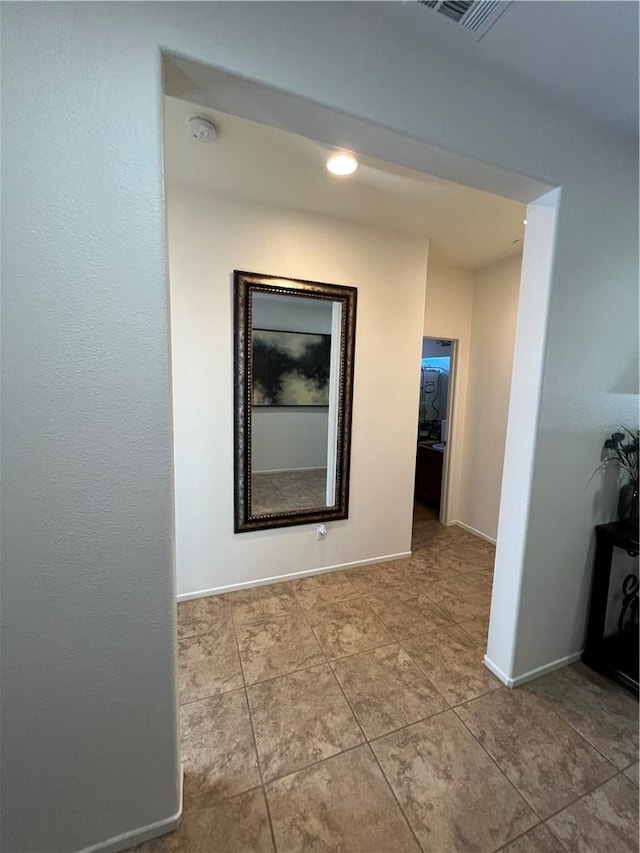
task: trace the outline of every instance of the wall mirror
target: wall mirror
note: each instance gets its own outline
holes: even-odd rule
[[[348,518],[349,477],[356,307],[357,290],[352,287],[234,271],[235,499],[235,533]]]

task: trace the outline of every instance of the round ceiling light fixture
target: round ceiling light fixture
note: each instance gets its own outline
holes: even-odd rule
[[[212,142],[217,136],[217,129],[213,122],[201,116],[192,116],[187,121],[190,133],[195,140],[202,142]]]
[[[353,174],[358,167],[358,162],[355,156],[349,152],[343,151],[338,151],[330,155],[326,162],[326,168],[333,174],[339,176],[347,176]]]

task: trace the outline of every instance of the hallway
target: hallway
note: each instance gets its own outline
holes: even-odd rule
[[[456,527],[445,528],[425,514],[415,514],[413,557],[178,604],[182,759],[185,771],[183,820],[177,832],[136,848],[145,853],[226,853],[336,851],[347,853],[405,853],[503,850],[512,853],[560,853],[564,851],[638,851],[638,761],[637,702],[618,688],[577,663],[514,691],[506,689],[482,664],[488,625],[494,553],[492,546]]]

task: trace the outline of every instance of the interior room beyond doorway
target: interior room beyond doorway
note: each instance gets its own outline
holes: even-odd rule
[[[415,500],[432,512],[435,518],[442,520],[442,500],[445,488],[449,400],[451,388],[453,341],[445,339],[423,338],[421,359],[415,489]]]

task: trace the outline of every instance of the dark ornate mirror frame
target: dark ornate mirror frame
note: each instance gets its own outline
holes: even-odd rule
[[[234,386],[235,468],[234,475],[235,533],[344,519],[348,517],[349,483],[357,288],[239,271],[234,271]],[[254,293],[301,297],[336,302],[342,304],[338,390],[335,502],[331,507],[268,514],[252,515],[251,441],[252,385],[252,297]]]

